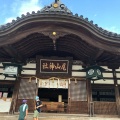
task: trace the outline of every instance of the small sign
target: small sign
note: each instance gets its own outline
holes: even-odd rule
[[[7,98],[8,94],[9,93],[3,93],[3,97],[6,98]]]
[[[63,89],[68,88],[68,80],[59,80],[58,87],[59,88],[65,88]]]
[[[41,80],[40,78],[39,83],[39,87],[42,88],[50,88],[50,81],[48,79],[44,80]]]
[[[57,88],[58,86],[58,81],[56,80],[50,80],[50,88]]]

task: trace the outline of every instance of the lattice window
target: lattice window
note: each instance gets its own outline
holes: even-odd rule
[[[22,79],[20,85],[19,94],[18,95],[18,99],[34,99],[36,94],[36,83],[34,81],[28,82],[28,80],[24,79]]]
[[[87,101],[87,94],[86,85],[86,81],[77,81],[77,83],[76,83],[73,81],[71,81],[70,88],[70,95],[71,101]]]

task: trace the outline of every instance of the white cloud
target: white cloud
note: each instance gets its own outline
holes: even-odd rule
[[[11,18],[7,18],[5,19],[5,23],[9,23],[13,21],[12,20],[16,18],[12,17],[9,17]]]
[[[120,34],[120,28],[119,30],[116,26],[112,26],[110,27],[106,27],[105,29],[111,32]]]
[[[98,16],[96,15],[98,14],[94,14],[94,17]]]
[[[27,12],[32,13],[30,12],[35,11],[36,12],[42,8],[42,5],[40,5],[39,0],[28,0],[24,1],[24,0],[23,1],[19,0],[16,0],[12,5],[11,10],[12,8],[12,13],[15,14],[10,17],[5,19],[5,23],[12,22],[13,19],[16,19],[16,17],[21,17],[22,14],[26,14]]]
[[[19,15],[26,14],[28,12],[32,13],[30,12],[35,11],[36,12],[42,8],[38,5],[39,1],[40,0],[29,0],[28,2],[24,1],[21,5],[21,6],[18,11],[18,15],[21,16]]]

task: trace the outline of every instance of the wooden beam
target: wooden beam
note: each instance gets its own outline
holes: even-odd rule
[[[96,60],[103,54],[104,50],[98,50],[100,51],[96,54],[95,59]]]
[[[103,66],[110,66],[108,67],[110,68],[108,69],[112,69],[112,67],[110,67],[111,66],[120,66],[120,63],[116,62],[118,63],[114,63],[108,62],[110,63],[106,62],[99,62],[98,65]]]
[[[14,85],[15,81],[14,81],[10,80],[12,81],[8,80],[0,80],[0,85]]]
[[[14,57],[14,62],[23,62],[24,64],[25,60],[26,59],[22,56],[24,55],[20,55],[22,54],[16,50],[12,45],[7,45],[2,48],[5,50],[13,59]]]

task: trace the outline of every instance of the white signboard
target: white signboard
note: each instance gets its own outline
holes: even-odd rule
[[[49,79],[47,80],[39,80],[39,87],[42,88],[50,88],[50,84]]]
[[[7,98],[8,95],[9,94],[4,92],[3,95],[4,98]]]
[[[68,88],[68,80],[59,80],[58,87],[59,88]]]
[[[58,88],[58,80],[50,80],[50,88]]]
[[[68,80],[61,80],[63,79],[57,80],[48,80],[50,79],[45,80],[41,79],[40,81],[39,79],[39,88],[59,88],[68,89]]]

